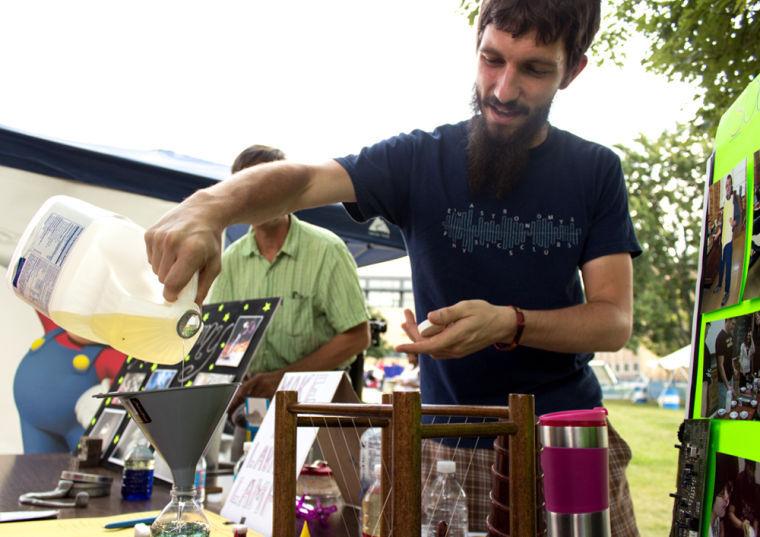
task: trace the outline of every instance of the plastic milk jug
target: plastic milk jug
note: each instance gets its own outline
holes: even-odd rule
[[[197,274],[173,304],[164,300],[162,285],[148,263],[143,228],[126,218],[77,199],[65,196],[54,196],[46,201],[29,223],[16,248],[8,268],[7,279],[16,295],[68,331],[93,341],[106,344],[126,354],[142,360],[163,364],[177,364],[189,352],[198,336],[202,325],[199,308],[194,302],[197,289]]]

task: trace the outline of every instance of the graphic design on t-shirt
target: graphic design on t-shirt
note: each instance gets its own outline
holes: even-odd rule
[[[560,219],[552,214],[548,215],[536,214],[534,220],[524,221],[518,216],[510,216],[505,208],[499,216],[494,213],[488,214],[481,209],[477,217],[474,205],[470,205],[466,212],[448,208],[443,224],[444,236],[451,238],[451,247],[459,249],[463,252],[472,253],[475,247],[495,248],[509,251],[513,255],[515,250],[537,252],[548,255],[551,248],[570,248],[579,246],[582,229],[576,226],[574,218]]]

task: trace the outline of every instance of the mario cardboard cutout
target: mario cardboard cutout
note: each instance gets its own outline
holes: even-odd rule
[[[105,345],[93,343],[68,333],[46,317],[38,313],[45,332],[44,336],[34,341],[19,365],[14,378],[14,397],[20,418],[24,453],[70,452],[74,451],[87,423],[98,408],[99,402],[90,396],[108,390],[112,381],[126,359],[125,355]]]

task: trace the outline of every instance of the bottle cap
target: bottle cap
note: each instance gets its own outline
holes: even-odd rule
[[[324,461],[318,460],[311,464],[304,465],[299,475],[322,476],[332,476],[332,471],[329,465]]]
[[[593,409],[562,411],[541,415],[539,418],[539,425],[543,426],[560,427],[602,427],[606,426],[606,422],[607,410],[603,407],[597,407]]]
[[[437,462],[436,468],[438,473],[447,474],[451,474],[455,472],[456,468],[456,462],[449,460],[441,460]]]

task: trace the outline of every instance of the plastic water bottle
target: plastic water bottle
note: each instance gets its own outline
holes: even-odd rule
[[[153,454],[146,441],[139,441],[130,451],[125,458],[122,476],[121,494],[123,499],[127,501],[141,501],[150,499],[152,492],[154,473],[155,459]]]
[[[360,452],[360,488],[362,497],[373,483],[375,479],[374,469],[376,465],[381,463],[381,437],[382,433],[380,428],[369,428],[361,435],[360,442],[361,447]]]
[[[196,499],[199,504],[203,504],[206,497],[206,480],[207,464],[204,456],[202,454],[196,466],[194,485],[196,492]]]
[[[199,308],[194,302],[197,289],[197,274],[173,304],[163,299],[163,287],[148,262],[144,239],[144,229],[128,219],[75,198],[55,195],[42,205],[25,229],[8,266],[7,280],[15,294],[68,331],[95,342],[107,344],[126,354],[147,361],[164,364],[178,363],[190,351],[202,327]]]
[[[456,465],[454,461],[443,460],[437,462],[437,477],[433,484],[423,493],[422,504],[422,537],[468,537],[468,516],[467,501],[465,493],[455,476]]]
[[[374,479],[372,483],[363,496],[361,509],[362,515],[362,537],[379,537],[380,531],[383,502],[381,487],[381,464],[376,464],[373,469]]]
[[[252,442],[248,441],[243,443],[243,451],[240,457],[235,464],[233,471],[233,480],[236,479],[239,473],[243,466],[246,457],[252,445]]]

